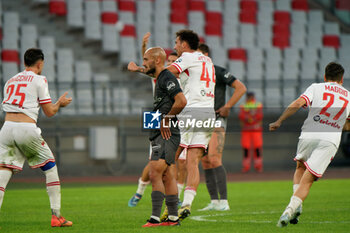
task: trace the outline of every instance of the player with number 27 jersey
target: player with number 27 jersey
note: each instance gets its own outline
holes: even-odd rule
[[[6,112],[20,112],[25,114],[37,122],[37,120],[40,104],[44,104],[51,103],[51,98],[49,93],[47,80],[45,76],[38,75],[31,71],[23,71],[14,76],[6,82],[4,89],[4,98],[2,104],[3,110]]]
[[[303,125],[300,139],[318,139],[328,141],[332,143],[337,147],[339,146],[343,126],[350,112],[350,104],[349,106],[350,96],[349,91],[347,90],[341,85],[335,82],[326,82],[324,83],[315,83],[308,87],[306,91],[301,96],[306,102],[307,106],[310,106],[309,114]]]

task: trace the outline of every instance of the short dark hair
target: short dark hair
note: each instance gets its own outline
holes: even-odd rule
[[[174,56],[178,57],[178,54],[176,52],[172,52],[167,56],[169,57],[170,56]]]
[[[25,66],[29,66],[29,67],[34,65],[38,60],[44,60],[44,55],[41,49],[35,48],[31,48],[27,50],[24,55],[24,62]]]
[[[332,62],[328,64],[325,69],[325,74],[326,80],[333,81],[337,81],[337,82],[341,81],[342,78],[344,74],[344,69],[341,64],[334,62]]]
[[[210,50],[208,45],[204,43],[200,43],[198,47],[199,50],[203,53],[208,53],[208,56],[210,54]]]
[[[178,38],[182,41],[186,41],[189,45],[192,50],[198,50],[199,38],[198,34],[191,30],[185,29],[183,30],[181,30],[176,33],[176,37],[180,37]]]

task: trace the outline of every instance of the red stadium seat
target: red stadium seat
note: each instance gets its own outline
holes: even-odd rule
[[[170,54],[170,53],[174,52],[174,50],[170,48],[165,48],[164,51],[165,51],[167,58]]]
[[[257,12],[258,10],[258,6],[256,1],[254,0],[242,0],[240,3],[240,9],[246,11],[250,11]]]
[[[172,12],[170,18],[171,23],[186,24],[186,26],[188,22],[187,19],[187,13],[185,12]]]
[[[309,10],[309,6],[307,0],[293,0],[292,3],[292,9],[294,10],[307,11]]]
[[[101,15],[101,19],[102,23],[107,24],[116,24],[118,21],[118,16],[116,12],[103,12]]]
[[[216,24],[216,25],[221,27],[221,26],[223,22],[222,18],[222,14],[219,12],[206,12],[205,17],[207,25],[208,24]]]
[[[212,24],[207,24],[205,27],[205,32],[207,36],[220,36],[221,38],[222,34],[222,27],[218,25]]]
[[[257,17],[256,12],[248,11],[241,11],[239,17],[241,23],[257,24]]]
[[[229,49],[228,54],[230,60],[236,60],[240,61],[247,62],[247,57],[246,50],[242,48],[236,48],[232,49]]]
[[[278,23],[273,25],[273,32],[275,36],[280,36],[289,37],[290,35],[290,29],[288,24],[278,24]]]
[[[274,21],[281,24],[290,24],[291,22],[291,17],[289,12],[287,11],[275,11],[274,14]]]
[[[50,0],[49,5],[49,13],[61,16],[63,16],[67,14],[66,4],[65,0]]]
[[[122,0],[123,1],[119,1],[118,6],[119,10],[124,11],[136,12],[136,8],[135,3],[134,1]]]
[[[20,64],[19,53],[17,50],[3,50],[1,53],[1,58],[3,62],[17,62],[15,63]]]
[[[136,33],[135,26],[133,25],[124,25],[124,27],[121,33],[121,36],[123,36],[136,37]]]
[[[281,48],[279,49],[284,49],[290,47],[289,38],[289,37],[278,36],[274,36],[273,39],[273,46],[276,47]]]
[[[171,3],[171,9],[172,11],[187,12],[188,8],[188,0],[172,0]]]
[[[336,0],[336,4],[335,5],[337,9],[342,10],[346,10],[350,11],[350,1],[346,0]]]
[[[200,43],[205,43],[205,38],[204,37],[200,37],[200,39],[199,37]]]
[[[323,45],[326,47],[333,47],[337,49],[340,47],[340,39],[338,35],[324,35],[323,38]]]
[[[189,3],[189,10],[192,11],[200,11],[205,12],[206,10],[206,6],[205,1],[197,0],[191,0]]]

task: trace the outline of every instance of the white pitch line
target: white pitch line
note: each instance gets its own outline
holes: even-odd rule
[[[237,214],[229,213],[221,213],[219,214],[214,214],[204,215],[192,216],[189,218],[196,221],[215,222],[220,222],[239,223],[270,223],[277,222],[277,219],[276,221],[264,220],[243,220],[225,219],[219,220],[215,219],[211,219],[214,217],[226,216],[230,216],[242,214],[243,213],[235,213]],[[310,224],[327,224],[346,223],[350,223],[350,221],[303,221],[303,223]],[[273,211],[269,212],[261,211],[262,212],[258,212],[244,213],[245,214],[270,214],[277,213],[277,211]]]

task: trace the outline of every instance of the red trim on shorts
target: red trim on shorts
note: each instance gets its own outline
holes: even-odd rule
[[[4,187],[0,187],[0,191],[5,192],[5,188]]]
[[[208,147],[206,145],[202,144],[191,144],[193,145],[189,145],[188,148],[202,148],[206,149]]]
[[[60,185],[60,181],[54,181],[56,182],[51,182],[46,184],[46,186],[55,186]]]
[[[175,63],[172,63],[171,66],[174,66],[179,72],[180,74],[182,71],[182,70],[180,66]]]
[[[5,164],[0,164],[0,168],[1,166],[4,167],[10,168],[22,171],[22,168],[17,166]]]
[[[188,75],[186,76],[189,76],[189,72],[187,68],[184,72]]]
[[[186,190],[191,190],[196,192],[196,189],[192,187],[187,186],[185,189]]]
[[[33,169],[41,167],[45,165],[49,162],[55,162],[55,159],[49,159],[44,162],[40,164],[32,166],[30,167]]]
[[[179,144],[179,146],[184,148],[188,148],[188,146],[184,144]]]
[[[308,171],[317,177],[320,178],[322,177],[322,175],[315,172],[311,169],[307,163],[308,162],[304,162],[305,167],[306,165],[307,170],[310,170]]]

